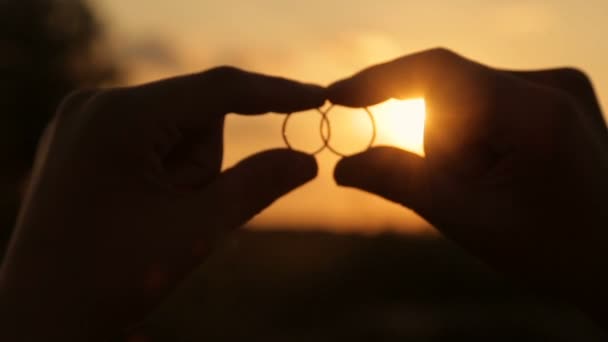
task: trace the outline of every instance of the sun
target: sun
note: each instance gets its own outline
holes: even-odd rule
[[[419,99],[399,100],[392,99],[377,105],[370,107],[375,116],[378,130],[378,138],[377,143],[383,145],[389,145],[404,149],[413,152],[422,156],[424,155],[424,131],[426,115],[426,106],[424,98],[417,98]]]

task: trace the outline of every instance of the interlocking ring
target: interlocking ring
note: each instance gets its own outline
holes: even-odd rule
[[[285,118],[283,122],[282,129],[282,133],[283,139],[287,147],[292,150],[295,150],[289,141],[287,131],[287,125],[290,118],[293,113],[288,113]],[[325,137],[322,132],[323,145],[319,148],[313,152],[309,153],[311,155],[316,155],[323,151],[327,146]],[[320,114],[322,118],[321,123],[321,130],[323,130],[323,126],[326,121],[326,114],[318,108],[315,110]],[[329,140],[330,135],[330,131],[329,130],[327,135]],[[328,127],[329,128],[329,124]]]
[[[320,109],[315,109],[322,117],[320,124],[320,134],[323,141],[323,146],[309,154],[316,155],[323,151],[326,148],[333,153],[341,157],[347,157],[353,154],[346,154],[339,151],[330,145],[331,135],[331,124],[329,120],[328,115],[334,105],[331,105],[325,112]],[[372,135],[368,145],[364,150],[369,150],[375,142],[377,134],[376,122],[372,112],[366,107],[363,108],[369,117],[372,128]],[[288,113],[285,118],[282,127],[282,135],[285,143],[288,148],[294,150],[288,139],[287,128],[288,121],[293,113]]]
[[[341,152],[337,150],[331,145],[330,141],[331,135],[330,136],[331,128],[331,124],[328,116],[329,112],[333,109],[334,105],[332,105],[324,112],[323,119],[321,125],[321,137],[323,138],[326,148],[333,153],[341,157],[346,157],[351,156],[358,153],[346,154]],[[367,114],[370,120],[371,125],[372,129],[372,134],[369,142],[367,146],[363,151],[367,151],[372,147],[375,142],[377,134],[377,130],[376,123],[374,116],[369,108],[365,107],[363,109]],[[323,127],[325,124],[327,127],[327,136],[324,134]]]

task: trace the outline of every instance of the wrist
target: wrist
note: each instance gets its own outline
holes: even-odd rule
[[[94,341],[91,326],[83,314],[71,304],[60,298],[66,298],[58,294],[54,295],[49,293],[42,288],[24,287],[15,287],[3,278],[0,283],[0,341],[43,341],[47,340],[58,341]]]
[[[0,270],[0,341],[94,341],[103,340],[111,329],[104,329],[100,325],[101,320],[96,310],[98,306],[80,281],[77,273],[73,272],[65,273],[60,269],[52,266],[59,261],[48,254],[43,260],[39,255],[30,258],[24,249],[16,259],[14,248],[7,253],[6,262]]]

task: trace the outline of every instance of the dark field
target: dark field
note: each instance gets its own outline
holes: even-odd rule
[[[511,284],[449,242],[440,239],[393,235],[382,235],[374,237],[320,233],[242,231],[235,234],[213,258],[197,272],[169,302],[146,323],[145,331],[152,341],[168,341],[603,341],[598,332],[583,316],[567,306],[539,298]]]

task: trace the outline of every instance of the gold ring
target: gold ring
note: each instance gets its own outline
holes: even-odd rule
[[[285,118],[283,122],[282,129],[282,136],[285,143],[288,148],[292,150],[296,150],[290,143],[288,138],[287,129],[287,125],[291,116],[294,113],[288,113]],[[325,137],[322,132],[323,145],[319,148],[313,152],[309,153],[311,155],[316,155],[323,151],[327,146]],[[324,112],[317,108],[316,110],[322,117],[321,123],[321,127],[327,122],[326,117]],[[328,140],[330,133],[328,129]],[[327,124],[328,128],[330,126]]]
[[[331,135],[329,134],[331,131],[331,126],[330,121],[328,115],[331,110],[334,106],[332,104],[323,114],[323,118],[321,126],[321,137],[324,139],[325,147],[333,153],[341,157],[346,157],[351,156],[358,153],[349,154],[345,154],[337,150],[331,146],[330,141]],[[363,107],[364,110],[367,114],[370,120],[371,125],[372,129],[372,134],[369,142],[367,146],[363,151],[367,151],[372,147],[375,142],[377,134],[377,127],[375,119],[373,114],[368,107]],[[328,135],[326,136],[323,132],[323,127],[326,123]]]

